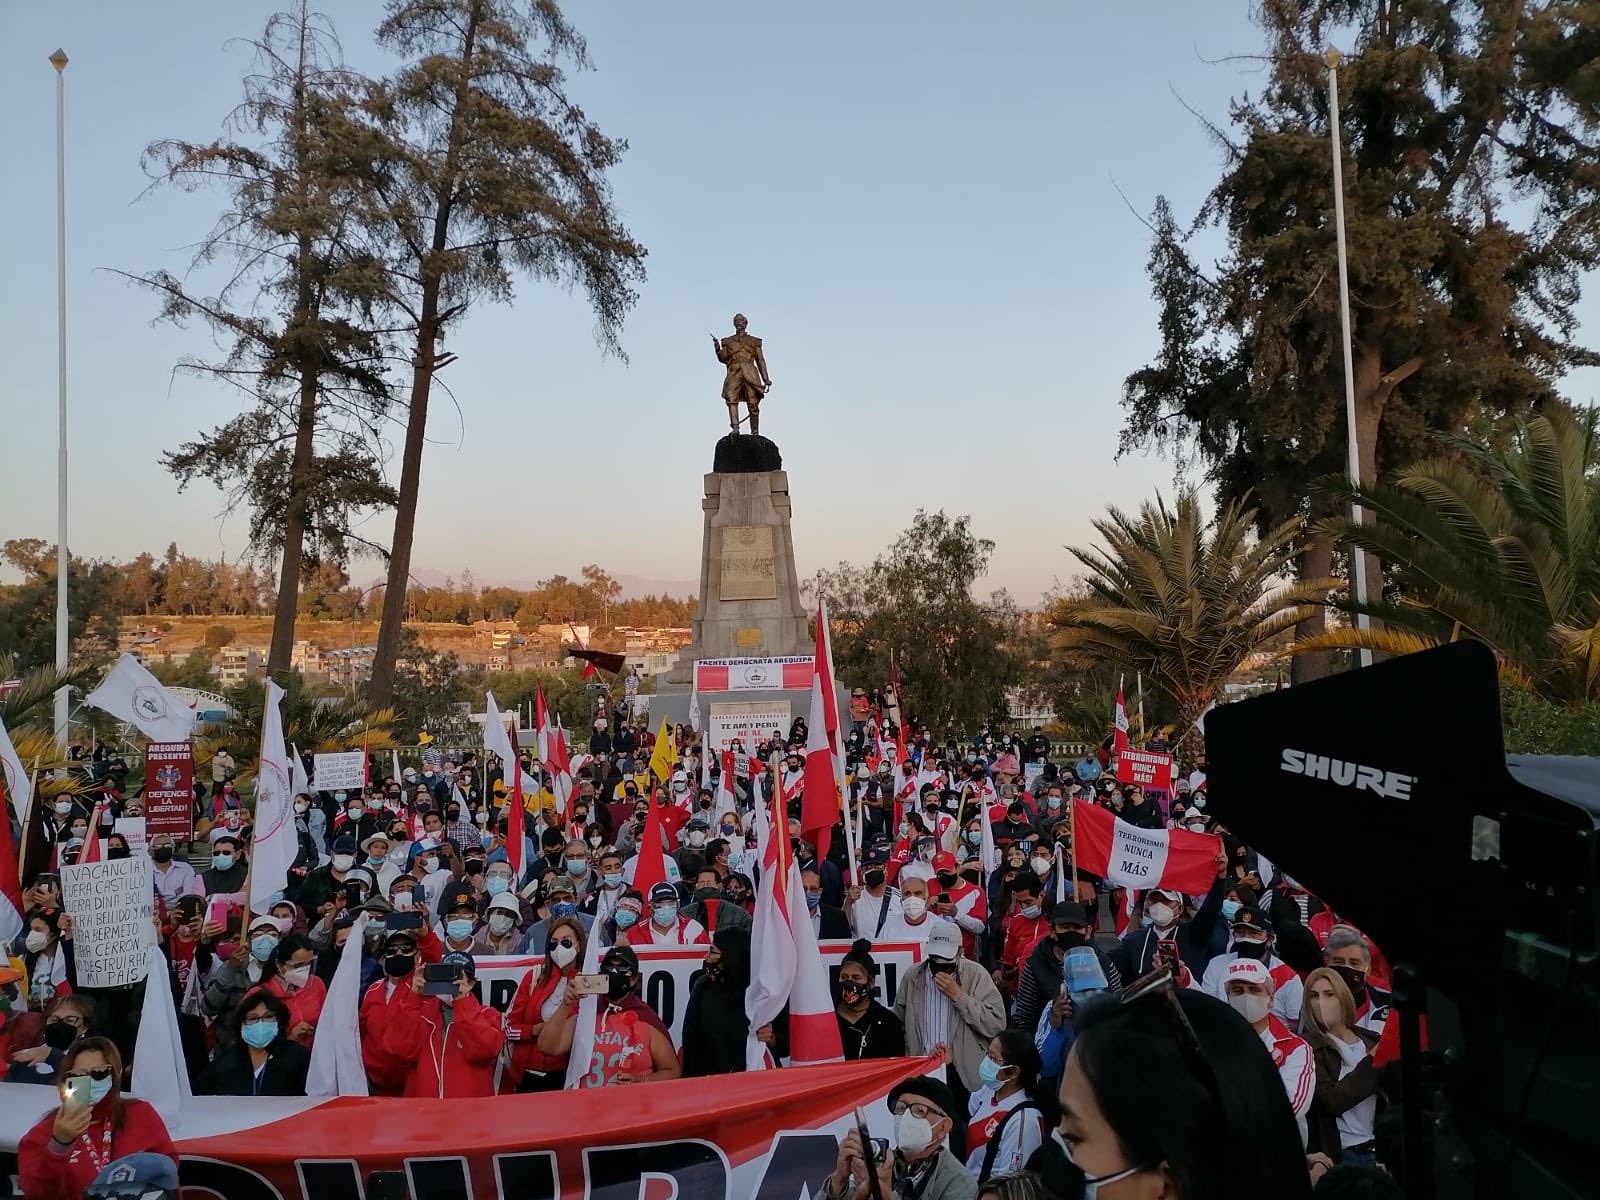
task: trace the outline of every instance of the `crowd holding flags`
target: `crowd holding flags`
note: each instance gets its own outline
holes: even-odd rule
[[[503,768],[506,793],[506,814],[507,822],[506,851],[509,861],[519,877],[527,868],[525,829],[526,818],[525,791],[519,756],[506,729],[493,695],[490,691],[486,696],[485,743],[487,751],[499,757]]]

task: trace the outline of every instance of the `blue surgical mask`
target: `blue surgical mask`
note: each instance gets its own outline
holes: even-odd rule
[[[1221,904],[1221,914],[1224,920],[1231,921],[1240,909],[1241,905],[1239,901],[1232,899],[1224,899]]]
[[[549,905],[551,918],[556,918],[574,915],[577,911],[577,905],[573,902],[560,902]]]
[[[634,925],[638,919],[639,914],[634,913],[632,910],[624,910],[618,909],[614,915],[615,923],[619,929],[627,929]]]
[[[1029,920],[1037,919],[1040,915],[1042,909],[1041,905],[1037,904],[1023,907],[1019,910],[1022,917]]]
[[[806,895],[806,902],[808,910],[815,912],[819,908],[822,898],[821,893],[812,893],[808,892]]]
[[[448,936],[457,941],[465,940],[471,936],[474,923],[469,919],[453,919],[446,922],[445,928]]]
[[[251,954],[258,962],[265,962],[271,957],[277,947],[278,941],[269,935],[259,935],[251,940],[250,945]]]
[[[982,841],[982,834],[980,830],[973,830],[971,831],[966,831],[964,835],[967,845],[975,847],[980,846]]]
[[[248,1046],[258,1049],[265,1049],[278,1037],[278,1028],[276,1022],[253,1022],[243,1025],[241,1033],[242,1038]]]
[[[234,864],[234,855],[227,853],[217,853],[212,855],[212,868],[219,870],[226,870],[231,868]]]
[[[334,792],[334,798],[336,802],[343,804],[347,799],[347,793],[342,791]]]
[[[97,1105],[111,1093],[114,1082],[111,1078],[100,1080],[91,1078],[90,1083],[90,1105]]]
[[[979,1073],[981,1082],[984,1086],[992,1089],[998,1087],[1000,1083],[1000,1074],[1007,1068],[1003,1065],[995,1063],[991,1058],[986,1056],[979,1060]]]
[[[493,897],[504,893],[509,889],[511,881],[507,878],[499,876],[487,877],[485,886],[487,894]]]
[[[609,888],[614,888],[620,886],[623,881],[623,874],[620,872],[610,872],[602,876],[602,881],[605,886]]]

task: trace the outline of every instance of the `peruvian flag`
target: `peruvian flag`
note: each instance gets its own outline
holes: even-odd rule
[[[1129,747],[1129,723],[1125,707],[1124,696],[1122,689],[1119,684],[1119,690],[1115,706],[1114,715],[1115,729],[1113,751],[1119,755]]]
[[[513,741],[507,732],[493,695],[490,691],[486,696],[485,745],[487,750],[497,755],[501,761],[506,792],[506,812],[508,824],[506,853],[519,884],[527,866],[525,850],[525,796],[531,792],[532,782],[522,775],[519,756]]]
[[[737,796],[735,785],[737,774],[737,754],[731,750],[723,750],[720,757],[720,777],[718,790],[719,808],[724,804],[731,808],[737,807]],[[705,760],[709,762],[709,753]]]
[[[96,801],[91,815],[85,840],[79,852],[78,863],[83,864],[101,861],[103,857],[103,843],[99,831],[104,806],[101,801]]]
[[[8,945],[20,935],[24,927],[23,906],[18,853],[13,839],[10,815],[8,808],[9,800],[5,786],[4,770],[0,770],[0,942]]]
[[[747,1070],[760,1070],[778,1065],[766,1047],[755,1038],[756,1031],[775,1020],[787,1004],[790,1024],[790,1063],[796,1065],[840,1061],[843,1056],[826,967],[821,958],[787,831],[786,803],[780,774],[770,805],[757,805],[755,815],[758,843],[762,848],[762,868],[751,932],[752,972],[745,1004],[750,1029],[747,1041]]]
[[[536,682],[535,717],[537,756],[543,768],[548,775],[557,813],[564,816],[572,789],[572,777],[564,735],[558,723],[552,726],[541,684]]]
[[[832,826],[840,819],[840,789],[844,776],[840,759],[841,738],[831,656],[830,638],[825,598],[819,597],[817,613],[816,644],[811,683],[811,697],[801,810],[802,835],[814,843],[819,860],[826,857],[831,839]]]
[[[648,899],[650,888],[661,882],[677,882],[678,876],[676,862],[667,857],[664,851],[664,807],[652,800],[639,841],[632,886]]]
[[[1073,831],[1079,867],[1103,878],[1114,887],[1143,890],[1159,886],[1192,895],[1208,892],[1216,876],[1216,856],[1223,851],[1220,836],[1173,829],[1144,829],[1128,824],[1099,806],[1073,800]]]

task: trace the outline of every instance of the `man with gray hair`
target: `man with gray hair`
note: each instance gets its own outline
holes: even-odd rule
[[[1381,1034],[1392,1003],[1391,993],[1370,983],[1367,978],[1372,960],[1370,945],[1358,930],[1348,925],[1336,925],[1330,932],[1323,950],[1325,964],[1343,979],[1350,991],[1356,1007],[1356,1027]]]

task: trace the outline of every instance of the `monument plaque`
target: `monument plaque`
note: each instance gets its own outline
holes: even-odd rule
[[[719,598],[724,601],[777,599],[777,587],[771,526],[757,526],[727,526],[722,529]]]

